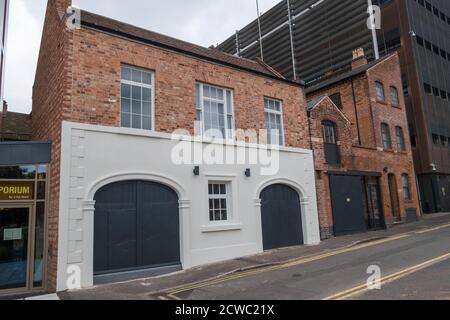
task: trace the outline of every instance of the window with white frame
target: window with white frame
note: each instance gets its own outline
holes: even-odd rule
[[[154,108],[154,76],[153,72],[147,71],[133,67],[127,66],[122,66],[121,71],[121,127],[149,130],[153,130]]]
[[[209,211],[209,218],[210,222],[219,222],[228,221],[230,218],[230,207],[231,209],[230,200],[230,182],[209,182],[208,187]]]
[[[265,108],[265,115],[267,135],[267,144],[272,145],[277,145],[284,146],[284,137],[283,118],[282,105],[281,101],[276,100],[268,98],[264,98]]]
[[[196,107],[196,119],[201,125],[200,130],[202,135],[215,138],[224,139],[233,139],[234,118],[233,92],[229,89],[225,89],[200,83],[196,83],[196,94],[197,98]]]

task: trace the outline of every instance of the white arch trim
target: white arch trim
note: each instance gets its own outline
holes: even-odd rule
[[[93,201],[96,193],[102,188],[113,183],[127,181],[131,181],[136,180],[153,182],[160,183],[169,187],[175,191],[178,195],[179,201],[186,202],[187,198],[186,192],[182,185],[174,179],[163,176],[158,174],[150,173],[142,173],[130,172],[128,173],[122,173],[102,178],[93,183],[88,190],[86,197],[86,201]]]
[[[268,180],[259,185],[258,187],[254,198],[256,199],[260,199],[262,191],[268,187],[275,184],[281,184],[286,185],[292,188],[298,193],[301,203],[307,204],[309,200],[308,193],[307,193],[305,188],[295,181],[291,179],[287,178],[276,178],[274,179]]]

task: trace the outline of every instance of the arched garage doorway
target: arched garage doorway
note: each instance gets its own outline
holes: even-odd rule
[[[279,248],[302,245],[304,244],[300,198],[298,192],[289,186],[282,184],[275,184],[267,187],[261,192],[261,204],[263,243],[263,250],[269,250]]]
[[[94,235],[94,275],[100,275],[162,267],[180,265],[180,238],[178,196],[171,188],[159,183],[142,181],[125,181],[106,185],[95,194]]]

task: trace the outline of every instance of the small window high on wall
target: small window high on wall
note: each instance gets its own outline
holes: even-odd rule
[[[324,121],[322,124],[323,130],[324,146],[325,160],[327,164],[332,165],[338,165],[341,163],[339,149],[338,144],[337,131],[335,123],[330,121]]]

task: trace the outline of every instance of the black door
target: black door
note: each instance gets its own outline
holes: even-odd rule
[[[139,181],[128,181],[111,184],[98,191],[95,197],[96,205],[94,223],[94,274],[102,274],[143,269],[163,266],[180,265],[179,215],[177,194],[171,189],[161,184]]]
[[[363,193],[364,191],[362,177],[356,176],[346,176],[330,175],[330,182],[332,199],[332,203],[334,226],[334,231],[336,236],[366,231],[365,210]]]
[[[261,207],[262,217],[263,249],[267,250],[292,246],[304,245],[303,238],[302,223],[300,201],[298,193],[293,189],[285,185],[277,184],[268,187],[261,193],[262,209]]]

